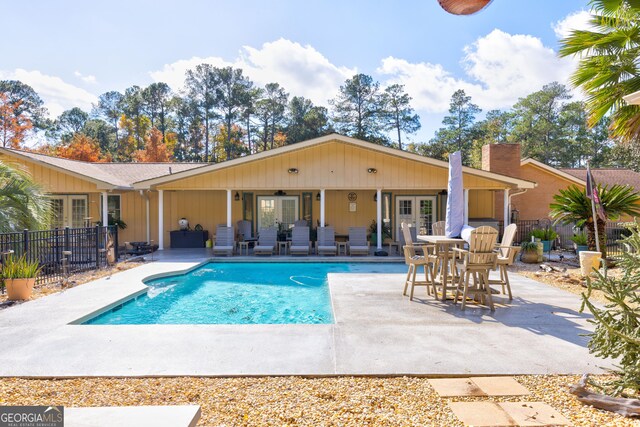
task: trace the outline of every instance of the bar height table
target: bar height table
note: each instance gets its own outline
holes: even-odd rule
[[[449,278],[449,264],[450,260],[449,257],[452,247],[460,247],[466,242],[460,238],[450,238],[440,235],[418,235],[416,240],[435,245],[436,255],[441,259],[442,269],[439,281],[434,277],[434,280],[442,286],[442,301],[446,300],[447,289]]]

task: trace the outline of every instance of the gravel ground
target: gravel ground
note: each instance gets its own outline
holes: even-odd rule
[[[352,377],[314,378],[290,377],[232,378],[186,378],[113,379],[105,378],[52,380],[0,379],[0,405],[56,404],[68,406],[157,405],[198,404],[203,409],[199,426],[397,426],[462,426],[446,403],[453,401],[543,401],[557,409],[576,426],[640,426],[640,422],[583,405],[567,392],[568,386],[579,381],[579,376],[516,376],[517,380],[531,391],[533,395],[520,397],[470,398],[439,398],[425,378],[406,377],[386,378]]]

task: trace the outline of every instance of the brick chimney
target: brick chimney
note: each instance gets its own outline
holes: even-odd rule
[[[487,144],[482,147],[482,170],[503,174],[516,178],[520,178],[521,144]]]

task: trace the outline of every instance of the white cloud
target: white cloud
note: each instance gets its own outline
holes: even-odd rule
[[[95,84],[97,81],[95,76],[93,75],[84,75],[80,72],[79,71],[75,71],[74,74],[76,77],[80,78],[83,82],[91,84]]]
[[[582,10],[572,13],[568,15],[563,19],[552,25],[552,27],[557,37],[560,39],[566,38],[572,30],[587,30],[593,28],[589,21],[591,16],[590,12]]]
[[[78,107],[86,111],[90,111],[92,103],[97,102],[97,97],[85,90],[71,84],[67,83],[58,77],[44,74],[36,70],[26,70],[18,68],[13,71],[0,71],[0,79],[7,79],[18,80],[32,87],[40,96],[44,100],[44,105],[49,111],[51,117],[55,118],[65,110],[75,107]]]
[[[264,43],[260,48],[245,46],[241,49],[238,57],[229,62],[219,57],[196,57],[167,64],[160,70],[151,72],[150,75],[153,80],[167,82],[174,90],[183,87],[185,72],[189,69],[193,69],[197,64],[206,63],[219,67],[228,66],[242,68],[248,77],[261,86],[271,82],[277,82],[293,95],[307,97],[317,104],[326,105],[328,99],[334,97],[343,82],[358,72],[354,69],[334,65],[323,55],[314,48],[308,45],[303,45],[282,38],[276,41]]]
[[[472,101],[485,110],[511,107],[519,98],[541,89],[543,85],[555,81],[566,84],[574,65],[572,59],[559,59],[553,49],[544,46],[540,39],[529,35],[512,35],[496,29],[487,35],[478,39],[464,49],[465,55],[462,61],[465,72],[465,76],[455,77],[439,64],[423,63],[411,63],[405,60],[391,57],[384,59],[378,72],[388,77],[389,83],[404,83],[408,93],[413,97],[416,109],[432,113],[441,113],[447,111],[450,98],[455,90],[462,89],[472,97]]]

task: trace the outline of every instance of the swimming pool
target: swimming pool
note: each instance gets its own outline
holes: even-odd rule
[[[340,263],[208,263],[188,273],[164,277],[146,282],[150,289],[146,293],[82,323],[92,325],[163,324],[327,324],[334,322],[327,278],[327,273],[401,272],[407,269],[402,265],[389,265],[362,263],[352,264]]]

